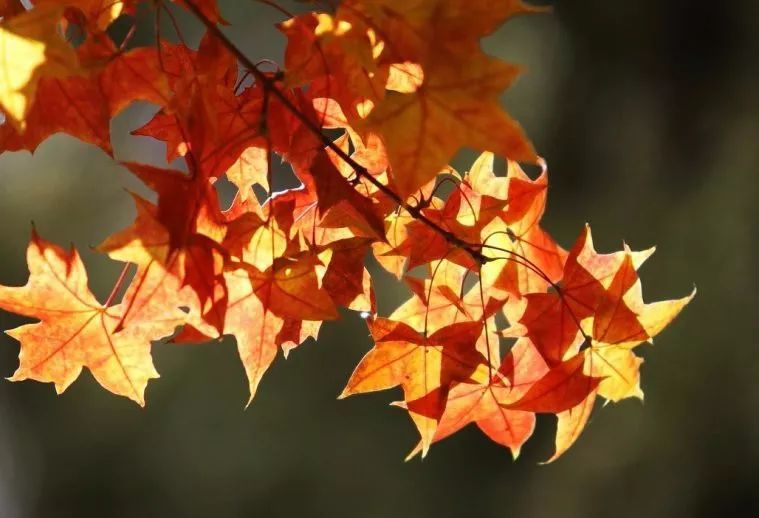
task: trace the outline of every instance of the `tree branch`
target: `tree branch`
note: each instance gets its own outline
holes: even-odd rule
[[[322,143],[353,169],[357,176],[366,180],[404,209],[415,219],[420,221],[438,233],[450,244],[464,250],[478,263],[484,264],[492,260],[474,246],[461,239],[424,215],[419,207],[410,205],[391,189],[372,176],[365,167],[361,165],[323,133],[321,128],[306,116],[283,92],[276,84],[274,80],[261,71],[211,20],[206,17],[197,5],[194,0],[185,0],[184,2],[188,8],[203,24],[250,72],[266,91],[272,95],[310,131],[320,139]]]

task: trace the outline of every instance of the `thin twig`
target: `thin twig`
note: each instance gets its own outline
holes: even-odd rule
[[[123,268],[104,305],[105,308],[110,307],[124,283],[125,280],[131,266],[131,263],[125,263]]]

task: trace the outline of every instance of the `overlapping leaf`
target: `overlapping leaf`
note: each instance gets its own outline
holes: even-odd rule
[[[0,151],[35,150],[46,138],[61,131],[119,157],[109,134],[112,119],[137,100],[155,105],[153,117],[131,134],[165,142],[168,167],[146,165],[147,159],[121,163],[153,192],[154,202],[135,195],[135,223],[109,236],[97,250],[127,265],[106,304],[100,304],[89,290],[81,258],[33,235],[28,252],[30,279],[25,287],[0,287],[0,308],[41,321],[9,332],[21,342],[20,365],[12,380],[29,378],[54,383],[60,393],[87,367],[105,388],[143,404],[147,380],[157,377],[150,355],[150,342],[171,335],[174,345],[233,335],[248,380],[249,404],[274,358],[317,336],[323,321],[339,318],[341,307],[363,312],[374,343],[349,380],[342,396],[401,387],[404,399],[395,404],[408,412],[421,437],[413,456],[472,423],[516,457],[534,429],[536,412],[558,416],[554,460],[576,442],[599,398],[614,402],[643,395],[637,346],[652,340],[694,296],[646,304],[637,270],[654,250],[597,253],[587,226],[568,253],[557,244],[542,221],[548,194],[548,171],[517,123],[501,108],[500,96],[518,76],[519,68],[483,53],[480,42],[513,16],[543,10],[516,0],[344,0],[331,12],[305,13],[277,24],[287,39],[284,63],[252,62],[215,26],[225,22],[214,0],[176,0],[207,27],[197,49],[186,45],[179,26],[178,44],[161,34],[148,46],[134,45],[140,0],[38,0],[30,10],[12,0],[0,4]],[[378,317],[369,255],[407,287],[410,295],[385,318]],[[484,151],[467,173],[460,174],[447,163],[464,146]],[[122,41],[114,41],[114,21],[127,19],[135,25]],[[231,205],[223,209],[219,194],[227,178],[237,191]],[[169,11],[159,2],[143,2],[158,18]],[[519,161],[541,165],[540,175],[527,175]],[[498,171],[496,156],[505,161],[504,171]]]
[[[0,21],[0,107],[10,122],[20,131],[24,131],[27,127],[26,117],[33,103],[39,82],[43,77],[63,77],[78,74],[78,64],[74,50],[66,43],[61,34],[59,25],[63,14],[63,7],[52,5],[37,8]]]

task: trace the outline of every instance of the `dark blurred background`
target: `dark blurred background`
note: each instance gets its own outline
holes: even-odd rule
[[[518,461],[471,428],[434,447],[425,461],[402,462],[416,438],[409,418],[387,405],[397,394],[385,393],[336,401],[354,365],[370,346],[364,325],[355,314],[323,328],[320,339],[277,361],[264,380],[254,404],[245,412],[246,381],[232,341],[191,347],[155,346],[155,362],[163,377],[149,385],[145,410],[98,387],[87,372],[59,398],[51,386],[32,382],[0,385],[0,517],[103,516],[457,516],[670,517],[759,515],[759,295],[759,210],[759,7],[755,0],[720,2],[606,0],[602,2],[557,2],[553,15],[516,19],[486,41],[487,51],[525,65],[526,73],[503,101],[522,123],[551,167],[551,186],[546,225],[563,245],[569,246],[585,221],[591,223],[599,250],[618,249],[623,238],[635,249],[658,244],[658,252],[641,271],[648,300],[684,296],[695,282],[700,294],[653,347],[643,347],[645,404],[632,400],[598,409],[580,441],[554,465],[538,466],[552,452],[553,419],[544,418]],[[104,297],[120,268],[87,249],[132,220],[133,210],[123,187],[136,188],[136,182],[102,152],[61,135],[48,140],[33,157],[26,153],[0,155],[0,283],[22,285],[27,275],[24,252],[33,219],[43,236],[63,244],[72,241],[82,250],[95,292]],[[222,12],[234,23],[229,32],[254,59],[282,56],[283,38],[272,26],[281,15],[257,2],[222,1]],[[163,147],[127,133],[150,118],[153,108],[144,104],[128,111],[113,124],[118,158],[160,162]],[[0,374],[10,376],[17,364],[18,344],[4,336],[0,340]],[[198,28],[187,15],[178,14],[189,41],[198,41]],[[404,294],[384,285],[384,312]],[[22,320],[3,313],[0,328],[16,327]],[[146,20],[139,37],[150,38],[150,20]]]

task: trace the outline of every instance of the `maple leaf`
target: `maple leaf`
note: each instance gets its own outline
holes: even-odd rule
[[[483,227],[480,232],[482,245],[490,257],[499,259],[486,263],[482,269],[483,281],[488,290],[496,290],[519,297],[523,294],[545,291],[551,283],[560,280],[565,267],[566,253],[542,227],[540,222],[545,210],[548,184],[547,173],[545,166],[537,180],[531,180],[514,161],[507,162],[507,173],[505,177],[496,177],[493,172],[493,154],[484,152],[475,163],[467,178],[476,192],[484,192],[506,203],[505,208]]]
[[[408,225],[414,219],[409,213],[392,211],[384,220],[385,232],[385,242],[381,242],[373,243],[373,253],[379,264],[398,279],[402,278],[406,270],[407,259],[406,254],[402,252],[402,248],[408,237]]]
[[[586,426],[593,409],[594,404],[596,400],[597,390],[593,390],[585,399],[576,406],[557,414],[557,426],[555,442],[555,452],[545,463],[550,463],[556,460],[572,446],[578,438]]]
[[[161,206],[156,207],[138,196],[134,196],[138,216],[131,226],[111,236],[97,248],[114,259],[137,264],[143,270],[161,271],[157,285],[142,283],[137,284],[134,299],[129,306],[129,312],[158,303],[166,304],[166,300],[170,300],[169,308],[183,305],[189,307],[192,313],[217,330],[222,328],[227,300],[227,289],[223,279],[224,257],[220,246],[208,236],[197,232],[187,232],[183,224],[173,234],[164,223],[174,221],[173,214],[162,220]],[[140,170],[146,175],[166,173],[161,179],[170,182],[179,180],[171,172],[145,167]],[[174,289],[177,296],[165,298],[158,295]],[[138,169],[137,165],[132,165],[132,169]]]
[[[469,320],[477,320],[481,310],[481,302],[478,291],[469,290],[464,297],[460,297],[466,273],[464,268],[454,263],[443,260],[429,267],[431,278],[422,280],[411,276],[405,276],[404,281],[411,290],[413,295],[397,307],[389,317],[393,320],[401,321],[421,332],[432,332],[451,323]]]
[[[471,246],[478,246],[480,229],[491,219],[496,216],[502,204],[498,200],[487,201],[483,211],[482,206],[476,207],[471,203],[468,188],[459,183],[444,203],[434,195],[420,200],[421,212],[428,221],[422,221],[413,217],[404,221],[396,219],[395,224],[405,224],[404,233],[400,234],[394,229],[396,243],[398,235],[404,235],[406,239],[397,243],[392,252],[409,258],[406,267],[410,270],[420,265],[443,259],[459,264],[473,271],[479,268],[470,252],[461,247],[461,242]],[[456,236],[456,240],[451,240],[448,236]],[[430,220],[436,227],[429,225]],[[468,207],[462,211],[462,206]]]
[[[44,77],[68,76],[77,73],[78,64],[74,50],[63,39],[58,29],[58,25],[63,14],[63,7],[54,6],[41,6],[34,9],[0,21],[0,105],[9,121],[22,131],[26,128],[26,116],[33,102],[39,80]]]
[[[653,249],[635,253],[626,247],[624,251],[610,254],[599,254],[594,250],[589,227],[586,227],[570,253],[558,292],[526,295],[526,306],[519,320],[527,335],[532,338],[550,362],[559,362],[578,340],[588,343],[586,374],[605,378],[598,393],[614,401],[631,396],[643,397],[638,383],[641,360],[631,353],[630,349],[652,338],[673,319],[692,298],[694,294],[681,299],[650,304],[643,303],[636,270],[653,253]]]
[[[263,272],[252,266],[244,265],[249,274],[255,292],[268,310],[282,317],[287,317],[303,320],[321,320],[336,319],[338,315],[332,299],[324,289],[319,287],[315,267],[317,258],[309,254],[303,254],[298,257],[277,258],[269,268]]]
[[[623,252],[611,255],[616,260],[621,260],[606,290],[604,299],[597,309],[593,322],[592,336],[601,342],[630,348],[644,341],[649,341],[671,322],[696,294],[695,287],[691,294],[682,298],[645,304],[642,297],[642,285],[637,274],[637,269],[641,264],[643,258],[649,257],[653,250],[635,253],[626,247]]]
[[[41,320],[9,332],[21,342],[20,365],[12,379],[38,378],[63,391],[86,366],[107,389],[143,404],[147,381],[157,376],[150,355],[150,342],[171,335],[176,344],[233,336],[248,379],[249,404],[280,348],[285,354],[317,335],[323,321],[338,318],[338,306],[364,312],[375,344],[358,365],[340,397],[400,386],[405,397],[395,405],[407,410],[421,437],[413,456],[471,423],[516,455],[535,427],[535,413],[555,414],[558,420],[553,461],[575,442],[586,425],[597,397],[613,402],[642,395],[638,348],[665,328],[694,296],[646,304],[637,270],[654,250],[597,253],[587,225],[568,254],[541,225],[549,189],[546,168],[517,124],[500,107],[500,95],[517,77],[519,68],[484,54],[480,41],[513,16],[545,10],[516,0],[344,0],[332,12],[297,15],[277,26],[287,39],[283,67],[267,71],[248,58],[217,26],[224,23],[215,0],[174,0],[193,14],[207,30],[196,49],[188,48],[176,23],[178,43],[169,43],[159,32],[154,45],[132,48],[136,24],[119,44],[110,39],[115,20],[137,13],[138,0],[37,0],[28,12],[18,0],[0,0],[0,108],[7,121],[0,126],[0,151],[34,149],[49,136],[62,131],[113,155],[109,126],[115,117],[136,100],[158,106],[151,121],[131,133],[165,142],[167,161],[183,158],[187,173],[131,162],[124,166],[156,193],[155,204],[133,194],[138,213],[132,225],[108,237],[98,249],[125,265],[105,305],[90,293],[83,264],[75,250],[65,251],[33,234],[28,253],[30,277],[26,287],[0,287],[0,308]],[[377,261],[412,292],[387,318],[379,318],[367,256],[370,249]],[[273,160],[282,159],[302,184],[276,193]],[[462,147],[486,150],[463,175],[447,164]],[[238,188],[230,207],[222,211],[217,190],[222,175]],[[541,165],[541,174],[533,180],[518,165],[519,160]],[[505,176],[494,171],[495,156],[506,159]],[[500,337],[517,338],[505,355]],[[82,37],[70,46],[62,36],[75,32]],[[121,303],[112,304],[127,282]]]
[[[113,153],[110,137],[110,121],[133,102],[140,100],[161,104],[168,101],[169,94],[165,76],[161,68],[160,58],[154,48],[140,48],[118,53],[109,40],[92,44],[84,43],[77,52],[81,59],[88,55],[97,55],[97,61],[106,61],[105,65],[100,68],[93,64],[89,75],[60,78],[48,77],[40,79],[33,104],[26,117],[27,129],[21,133],[14,125],[6,123],[0,127],[0,149],[15,151],[22,149],[33,151],[48,137],[58,132],[63,132],[98,146],[109,154]]]
[[[268,178],[269,170],[269,153],[267,149],[263,147],[252,146],[244,150],[234,164],[230,166],[226,173],[227,178],[237,187],[240,193],[241,200],[245,201],[253,196],[252,186],[257,184],[263,187],[264,189],[269,190],[269,182]]]
[[[237,269],[225,273],[226,284],[229,288],[229,301],[221,334],[235,336],[239,355],[248,379],[249,395],[248,406],[254,398],[261,380],[276,357],[280,344],[285,341],[279,337],[286,320],[269,311],[256,295],[248,274],[244,269]],[[173,339],[173,343],[204,342],[212,338],[198,329],[187,325],[180,334]]]
[[[331,243],[327,249],[329,255],[328,264],[322,279],[322,287],[329,293],[335,304],[345,306],[353,310],[375,313],[375,305],[371,277],[363,262],[369,249],[368,240],[363,238],[351,238]]]
[[[276,356],[279,344],[278,335],[284,324],[284,320],[268,310],[266,306],[255,293],[254,288],[245,270],[236,270],[225,275],[230,292],[230,299],[225,318],[224,333],[231,334],[235,336],[240,357],[248,377],[250,397],[248,401],[249,405],[255,395],[261,379]]]
[[[483,355],[476,350],[474,345],[482,329],[481,322],[463,322],[444,327],[429,336],[425,337],[401,322],[378,318],[369,324],[376,345],[361,361],[353,373],[340,398],[354,394],[382,390],[400,385],[404,392],[405,405],[421,436],[422,446],[422,456],[426,454],[433,440],[439,419],[444,411],[449,390],[454,382],[467,380],[487,373],[486,361]]]
[[[332,209],[339,209],[354,223],[361,223],[363,228],[372,235],[380,239],[384,238],[384,223],[376,211],[376,207],[372,200],[361,195],[342,175],[325,151],[317,154],[307,170],[296,169],[296,174],[301,177],[309,190],[316,193],[318,200],[318,205],[322,213]]]
[[[406,197],[435,177],[461,147],[490,150],[514,160],[536,161],[535,153],[525,138],[520,127],[501,109],[498,97],[514,80],[518,72],[517,68],[486,56],[468,55],[463,66],[444,55],[426,66],[424,82],[414,93],[389,92],[386,99],[375,107],[366,119],[357,121],[354,127],[361,133],[375,132],[382,136],[392,168],[393,183],[399,195]]]
[[[322,319],[333,318],[337,316],[330,296],[342,296],[342,300],[350,301],[358,297],[351,287],[333,285],[336,281],[330,281],[329,272],[325,275],[322,288],[318,288],[312,261],[307,255],[299,261],[286,261],[284,266],[274,266],[270,277],[248,265],[225,272],[225,280],[230,292],[222,333],[234,336],[237,342],[238,351],[248,378],[250,395],[248,405],[252,402],[261,379],[275,358],[280,347],[287,353],[306,339],[317,334]],[[175,342],[207,340],[211,338],[196,329],[189,329],[176,338]],[[343,261],[355,257],[356,249],[348,247],[345,259],[331,260],[330,265],[336,264],[339,272],[343,270]],[[365,248],[358,247],[359,252],[365,253]],[[358,290],[361,295],[364,290],[363,285]],[[360,308],[367,307],[359,303]]]
[[[387,72],[383,73],[377,69],[374,58],[376,44],[371,31],[356,19],[347,19],[331,16],[325,13],[307,13],[281,23],[279,27],[288,39],[285,55],[285,84],[289,86],[313,82],[312,87],[317,94],[334,99],[353,116],[358,116],[361,109],[361,104],[381,97],[384,92]]]
[[[594,314],[592,325],[587,324],[585,328],[591,338],[590,347],[587,351],[586,372],[592,375],[604,378],[598,389],[599,395],[613,402],[629,397],[637,397],[643,400],[643,393],[640,387],[640,366],[644,361],[635,355],[632,349],[645,341],[651,341],[661,329],[670,323],[695,295],[695,291],[684,298],[647,304],[642,301],[641,283],[638,278],[633,253],[627,247],[623,253],[623,258]]]
[[[510,449],[514,459],[518,458],[521,447],[532,434],[535,424],[535,413],[505,408],[508,404],[517,400],[527,391],[532,384],[545,374],[547,366],[533,345],[526,339],[520,339],[512,347],[506,359],[499,369],[483,382],[478,384],[462,383],[455,385],[449,393],[445,410],[438,425],[433,441],[437,442],[451,435],[471,423],[476,423],[479,429],[494,441]],[[421,444],[410,453],[409,458],[421,451]]]
[[[135,135],[149,136],[167,143],[167,160],[171,161],[180,156],[186,157],[189,168],[206,178],[221,176],[237,161],[243,151],[250,147],[268,147],[261,134],[263,111],[263,101],[260,89],[251,87],[238,94],[234,91],[237,80],[238,65],[233,55],[225,49],[213,35],[205,33],[196,52],[183,46],[163,45],[161,51],[163,68],[168,80],[169,89],[174,95],[166,102],[162,103],[163,108],[144,126],[131,133]]]
[[[526,331],[525,335],[532,340],[550,364],[560,363],[569,349],[581,333],[580,324],[582,320],[591,316],[603,297],[604,288],[600,281],[581,265],[579,259],[581,255],[592,249],[592,240],[587,226],[571,250],[564,266],[564,271],[559,290],[545,293],[529,293],[524,296],[525,302],[521,316],[507,315],[511,321],[518,321]],[[517,330],[518,335],[523,334]]]
[[[140,326],[131,326],[115,332],[123,313],[124,304],[109,307],[98,302],[87,286],[87,275],[80,257],[74,249],[67,251],[42,239],[34,232],[26,255],[31,277],[24,287],[0,286],[0,307],[18,314],[39,319],[40,323],[24,325],[8,333],[21,343],[20,365],[12,377],[13,381],[28,379],[54,383],[57,392],[61,393],[78,377],[83,366],[89,368],[98,382],[113,393],[127,397],[144,406],[144,393],[148,380],[159,377],[153,365],[150,352],[151,342],[171,334],[176,324],[171,321],[142,322]]]
[[[513,81],[518,72],[518,68],[486,56],[479,48],[479,39],[489,33],[511,16],[533,10],[519,2],[462,2],[458,0],[436,0],[424,2],[402,2],[395,0],[378,0],[367,2],[343,2],[337,18],[364,19],[381,40],[382,47],[379,61],[390,65],[395,77],[386,98],[377,104],[366,119],[353,120],[355,128],[364,133],[373,131],[381,135],[385,142],[390,160],[395,187],[404,198],[437,174],[460,147],[467,146],[483,150],[488,149],[515,160],[536,161],[534,151],[519,127],[501,108],[497,98]],[[408,80],[396,80],[405,74]]]
[[[517,410],[523,410],[542,413],[559,413],[574,407],[586,398],[600,384],[601,379],[585,375],[583,371],[585,355],[581,353],[549,369],[544,376],[535,382],[520,399],[507,405],[506,408]]]

